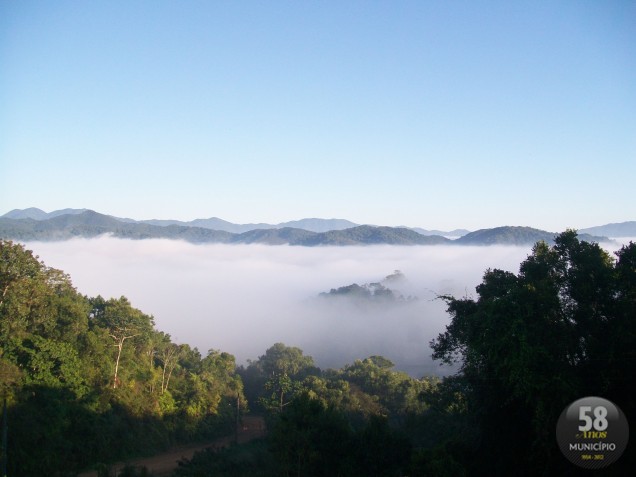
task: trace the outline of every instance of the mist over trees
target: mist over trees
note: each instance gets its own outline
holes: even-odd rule
[[[196,348],[173,342],[171,336],[155,328],[154,317],[134,307],[126,297],[108,298],[79,295],[66,273],[49,267],[19,244],[0,240],[0,391],[8,403],[8,476],[72,475],[83,468],[159,451],[174,444],[232,434],[243,412],[265,416],[268,434],[265,439],[229,449],[202,452],[180,466],[173,475],[327,476],[526,475],[573,475],[577,472],[560,454],[554,437],[557,418],[566,405],[582,396],[597,395],[614,401],[629,418],[636,412],[633,393],[636,352],[636,245],[631,243],[612,256],[596,244],[581,241],[574,231],[559,234],[553,246],[539,241],[516,273],[488,268],[476,290],[476,297],[443,295],[451,321],[430,345],[434,358],[456,366],[459,372],[447,377],[413,377],[396,369],[392,360],[374,353],[337,369],[320,369],[301,348],[277,342],[258,358],[238,367],[233,355],[212,349],[204,357]],[[636,465],[633,443],[620,460],[605,470],[605,475],[624,475]]]
[[[439,294],[460,294],[475,288],[488,265],[515,272],[531,247],[408,247],[404,246],[334,247],[325,248],[252,245],[197,245],[167,240],[136,241],[102,237],[98,239],[78,239],[66,242],[38,242],[25,244],[49,264],[70,274],[77,289],[89,296],[126,297],[143,312],[154,316],[156,327],[172,336],[173,340],[195,346],[200,350],[219,349],[232,353],[240,365],[259,356],[273,343],[280,342],[300,347],[322,368],[337,368],[373,354],[387,356],[402,370],[415,377],[433,373],[450,373],[452,368],[442,367],[432,361],[427,343],[443,330],[448,321],[444,303],[434,298]],[[362,285],[379,282],[396,293],[395,307],[382,296],[369,300],[351,300],[344,296],[323,300],[316,298],[320,293],[355,283]],[[404,280],[387,281],[385,277],[397,268],[403,272]]]

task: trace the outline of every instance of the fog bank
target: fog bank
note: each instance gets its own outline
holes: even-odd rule
[[[429,246],[303,247],[252,245],[199,245],[167,240],[125,240],[104,237],[96,239],[80,239],[62,242],[35,242],[25,244],[49,266],[61,269],[70,275],[78,291],[89,296],[128,297],[134,306],[154,316],[157,328],[170,334],[175,342],[196,346],[204,354],[211,348],[233,353],[240,364],[259,357],[275,342],[301,347],[321,367],[340,367],[358,358],[381,354],[396,363],[396,367],[415,376],[426,374],[446,374],[450,371],[431,361],[429,342],[443,331],[449,320],[443,301],[434,298],[438,295],[473,296],[486,268],[499,268],[517,273],[520,262],[530,253],[531,247],[494,246],[490,247]],[[418,300],[393,306],[360,306],[346,300],[326,301],[316,300],[317,294],[342,286],[380,281],[395,270],[401,270],[407,280],[396,287],[402,294],[416,296]]]

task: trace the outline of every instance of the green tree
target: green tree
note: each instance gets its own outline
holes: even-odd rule
[[[241,382],[235,371],[235,357],[215,350],[203,359],[197,349],[171,343],[169,336],[154,329],[152,317],[133,307],[127,299],[88,298],[78,294],[65,272],[48,267],[21,245],[0,239],[0,399],[7,397],[9,429],[7,470],[10,475],[34,476],[47,475],[69,475],[98,461],[106,462],[160,450],[172,442],[230,434],[236,419],[234,402],[240,401],[245,408]]]
[[[254,378],[260,382],[267,395],[261,394],[259,401],[266,409],[281,412],[302,388],[302,381],[307,375],[320,373],[314,365],[313,358],[309,356],[305,356],[300,348],[287,346],[282,343],[277,343],[266,350],[266,353],[250,366],[255,372]]]
[[[379,413],[384,415],[401,416],[413,412],[417,413],[423,411],[424,405],[418,397],[427,384],[424,380],[415,380],[406,373],[392,370],[394,364],[387,358],[380,356],[372,356],[363,360],[356,360],[353,364],[345,366],[341,374],[341,378],[360,388],[366,394],[374,397],[380,409]],[[373,415],[379,412],[372,412]]]
[[[270,437],[270,447],[280,467],[280,476],[340,476],[350,475],[353,444],[352,440],[353,434],[344,416],[333,408],[324,406],[320,401],[310,398],[308,394],[302,392],[291,402],[286,412],[279,415]]]
[[[23,385],[39,384],[54,386],[67,386],[79,395],[85,393],[85,368],[81,366],[77,346],[88,329],[87,313],[88,301],[75,291],[68,276],[59,270],[47,267],[21,245],[0,239],[0,375],[4,396],[13,395]]]
[[[127,298],[122,296],[120,299],[112,299],[105,301],[99,297],[93,300],[93,310],[92,314],[97,323],[102,327],[108,330],[108,334],[113,340],[117,349],[113,377],[113,389],[118,388],[120,361],[124,347],[126,341],[146,335],[152,331],[154,324],[153,318],[137,309],[133,308]]]
[[[277,343],[268,349],[265,354],[259,358],[259,363],[265,374],[269,376],[279,374],[286,374],[292,376],[297,376],[314,368],[313,358],[309,356],[305,356],[300,348],[287,346],[282,343]]]
[[[478,299],[445,297],[452,320],[445,332],[431,343],[436,359],[460,363],[466,410],[481,432],[472,443],[476,466],[489,464],[496,474],[512,472],[520,467],[541,473],[558,471],[561,460],[553,436],[559,414],[569,402],[586,395],[601,395],[614,400],[624,409],[633,409],[633,398],[622,391],[626,384],[633,385],[633,363],[619,358],[619,353],[635,349],[634,330],[633,298],[635,290],[628,277],[633,277],[634,244],[630,244],[618,253],[618,263],[597,244],[579,241],[575,231],[567,231],[556,237],[554,247],[540,241],[521,265],[519,275],[499,270],[488,270],[477,289]],[[493,449],[499,449],[497,461],[481,461]]]

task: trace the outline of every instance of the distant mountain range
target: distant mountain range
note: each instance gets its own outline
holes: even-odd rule
[[[384,244],[403,245],[420,245],[444,243],[451,241],[441,236],[425,236],[408,229],[361,225],[342,230],[319,232],[290,227],[263,229],[255,229],[241,233],[237,233],[200,227],[179,225],[154,225],[142,222],[133,222],[119,219],[88,210],[81,212],[54,216],[40,220],[31,218],[0,218],[0,237],[24,241],[44,241],[65,240],[78,237],[90,238],[108,234],[119,238],[138,239],[160,238],[177,239],[195,243],[260,243],[272,245],[284,244],[308,246],[329,245]]]
[[[0,217],[0,238],[26,241],[44,241],[65,240],[78,237],[89,238],[107,234],[120,238],[137,239],[162,238],[183,240],[194,243],[259,243],[273,245],[285,244],[301,246],[386,244],[391,245],[428,245],[447,244],[470,245],[523,245],[532,244],[540,240],[551,242],[555,233],[527,227],[506,226],[470,232],[460,229],[448,232],[383,226],[361,225],[342,219],[305,219],[277,224],[234,224],[218,218],[198,219],[188,222],[173,220],[136,220],[105,215],[86,209],[65,209],[47,213],[37,208],[13,210]],[[580,231],[579,236],[582,240],[601,242],[610,240],[605,236],[636,236],[636,222],[625,222]],[[605,227],[625,235],[605,233]],[[594,235],[587,234],[587,230],[594,231]],[[460,237],[453,240],[447,237]]]
[[[257,223],[247,224],[235,224],[216,217],[204,219],[196,219],[191,221],[165,220],[152,219],[148,220],[138,220],[109,216],[119,221],[130,223],[138,223],[165,227],[172,225],[190,227],[196,227],[233,233],[238,234],[254,230],[292,228],[296,228],[316,232],[325,232],[335,230],[342,230],[360,225],[343,219],[327,219],[309,218],[276,224]],[[2,218],[21,219],[47,220],[62,215],[77,215],[88,211],[88,209],[65,209],[48,213],[36,208],[15,209],[2,216]]]
[[[636,237],[636,221],[630,221],[626,222],[606,224],[606,225],[592,227],[579,230],[579,233],[585,233],[593,235],[601,235],[609,237]]]

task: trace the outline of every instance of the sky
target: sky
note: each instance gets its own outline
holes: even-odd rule
[[[87,208],[119,217],[191,220],[215,216],[236,223],[275,223],[307,217],[344,218],[359,223],[447,230],[522,225],[557,231],[636,219],[635,185],[636,173],[636,3],[625,1],[320,1],[134,1],[0,1],[0,215],[16,208],[37,207],[47,211],[65,208]]]

